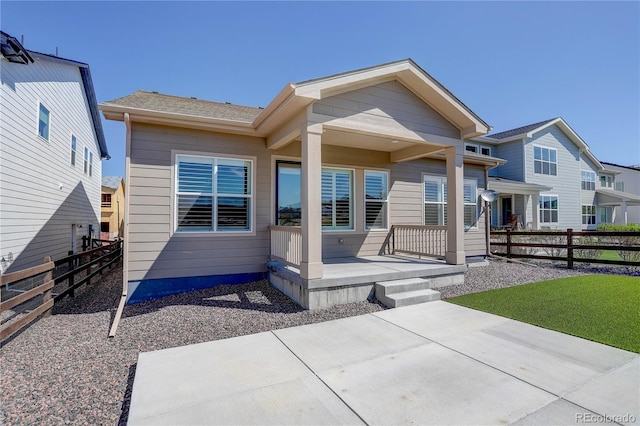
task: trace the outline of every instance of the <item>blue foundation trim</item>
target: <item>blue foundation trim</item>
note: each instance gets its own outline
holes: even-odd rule
[[[144,279],[140,281],[129,281],[128,286],[128,295],[126,304],[133,304],[166,296],[179,293],[213,287],[224,284],[242,284],[254,281],[265,279],[267,275],[264,271],[257,273],[253,273],[222,275],[209,276],[187,277],[156,279]]]

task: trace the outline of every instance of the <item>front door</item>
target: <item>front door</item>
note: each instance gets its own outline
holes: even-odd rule
[[[509,217],[512,213],[512,200],[509,196],[509,198],[502,198],[502,225],[507,225],[509,222]]]

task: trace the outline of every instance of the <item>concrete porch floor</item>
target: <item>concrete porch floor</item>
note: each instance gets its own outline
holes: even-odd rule
[[[267,262],[270,283],[306,309],[326,308],[333,305],[363,301],[373,296],[375,282],[390,281],[411,278],[422,278],[429,279],[431,288],[435,288],[462,283],[468,265],[449,265],[443,261],[432,259],[420,259],[416,257],[392,255],[332,258],[323,260],[323,277],[318,279],[304,279],[300,277],[299,269],[275,261]]]

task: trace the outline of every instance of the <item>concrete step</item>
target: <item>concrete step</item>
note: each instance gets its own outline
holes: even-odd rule
[[[387,295],[382,295],[377,299],[387,306],[392,308],[412,305],[436,300],[440,300],[441,296],[440,292],[430,289],[424,289],[422,290],[417,290]]]
[[[402,279],[389,281],[375,282],[375,288],[376,298],[379,294],[385,296],[410,291],[421,290],[430,288],[430,280],[422,278],[410,278],[406,279]]]

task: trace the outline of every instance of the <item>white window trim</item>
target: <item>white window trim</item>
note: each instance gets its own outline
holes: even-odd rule
[[[74,168],[75,170],[78,160],[78,156],[77,152],[78,142],[77,137],[72,133],[71,132],[69,141],[70,145],[70,158],[69,156],[70,164],[69,162],[70,167]],[[75,148],[74,150],[73,141],[75,137]],[[73,157],[73,163],[70,162]],[[73,153],[74,155],[71,154]]]
[[[534,143],[533,148],[533,171],[534,175],[537,175],[553,177],[558,177],[559,175],[558,158],[558,150],[555,148],[551,148],[546,146],[540,145],[535,145]],[[556,155],[556,161],[554,162],[542,160],[537,160],[535,157],[535,148],[537,147],[542,149],[546,149],[550,151],[555,151]],[[536,161],[545,162],[556,165],[556,174],[552,174],[536,173],[535,170],[535,163]]]
[[[331,165],[322,165],[321,172],[325,170],[334,170],[349,171],[351,174],[350,201],[350,205],[351,221],[352,221],[351,228],[335,229],[329,229],[322,225],[322,232],[332,233],[351,232],[356,232],[357,228],[356,217],[356,211],[355,213],[356,205],[355,201],[356,185],[356,170],[353,168],[330,166]],[[322,184],[320,181],[320,187]]]
[[[492,156],[492,147],[480,146],[480,154],[483,155]],[[482,150],[484,149],[489,151],[488,154],[482,154]]]
[[[466,143],[465,142],[464,147],[465,152],[471,152],[476,153],[476,154],[480,153],[480,149],[478,144]],[[467,147],[471,147],[475,148],[475,151],[468,151],[467,148]]]
[[[538,221],[540,225],[558,225],[560,222],[560,204],[559,199],[560,197],[556,194],[540,194],[538,198]],[[543,197],[556,197],[558,206],[556,210],[558,213],[558,221],[554,222],[543,222],[540,217],[540,213],[544,210],[554,211],[552,210],[554,209],[544,209],[540,207],[540,202],[542,198]]]
[[[89,154],[89,163],[88,172],[88,176],[91,177],[93,176],[93,153],[90,149]]]
[[[580,178],[581,186],[581,190],[584,191],[595,191],[597,187],[598,179],[597,175],[594,171],[587,169],[581,169],[581,180]],[[582,188],[582,183],[585,182],[592,182],[590,181],[584,181],[582,178],[582,173],[584,172],[589,173],[593,176],[594,180],[592,181],[594,185],[594,189],[593,190],[589,189],[586,189]]]
[[[389,170],[369,169],[363,169],[363,210],[362,214],[363,220],[363,227],[365,232],[371,232],[388,231],[390,227],[389,225],[390,219],[390,204],[389,200],[390,174]],[[383,202],[385,203],[386,217],[386,222],[385,227],[381,228],[368,228],[366,222],[366,207],[367,203],[366,194],[366,176],[367,172],[381,173],[386,175],[386,181],[387,185],[386,192],[386,198]],[[370,201],[373,202],[381,202],[379,201]],[[355,229],[355,223],[354,226]]]
[[[172,160],[171,169],[171,189],[172,193],[171,200],[171,216],[170,220],[171,224],[171,236],[175,236],[180,238],[201,237],[205,236],[217,238],[221,238],[233,236],[244,236],[248,237],[256,235],[256,216],[255,199],[257,195],[256,182],[256,174],[257,157],[231,154],[212,153],[208,152],[194,151],[172,150],[171,153]],[[178,181],[177,172],[178,174],[177,160],[179,156],[186,156],[238,160],[247,161],[251,161],[251,180],[252,192],[249,198],[250,218],[250,229],[246,231],[193,231],[185,232],[177,231],[178,222],[177,217],[177,193],[176,189]]]
[[[36,134],[38,138],[49,143],[51,139],[52,121],[52,114],[51,110],[45,103],[38,99],[38,105],[36,113]],[[48,125],[48,137],[46,138],[40,135],[39,125],[40,117],[40,107],[42,106],[47,109],[48,113],[49,120]]]
[[[598,210],[596,205],[588,204],[582,204],[581,207],[581,221],[582,225],[587,227],[592,226],[596,226],[597,222],[597,214]],[[584,220],[584,218],[589,216],[593,216],[594,220],[594,223],[590,224],[586,223],[585,225]],[[583,212],[583,208],[585,207],[589,207],[593,208],[593,214],[584,214]]]
[[[475,225],[467,227],[463,222],[463,226],[465,231],[478,229],[478,194],[477,196],[478,188],[478,179],[472,178],[464,178],[463,181],[463,192],[464,190],[464,185],[469,183],[473,183],[475,190],[475,204],[474,202],[475,210],[474,216],[475,218],[474,223]],[[447,177],[442,175],[423,173],[422,178],[422,202],[423,206],[422,211],[422,223],[424,226],[426,219],[425,214],[425,210],[424,205],[428,203],[425,199],[424,189],[425,179],[427,177],[437,178],[443,181],[447,182]],[[441,202],[428,202],[431,204],[446,205],[447,201]],[[463,210],[465,205],[471,205],[471,203],[465,203],[463,198]],[[448,185],[447,187],[447,196],[448,194]],[[444,226],[443,224],[438,226]],[[444,193],[443,196],[444,199]]]
[[[89,150],[87,146],[85,146],[83,150],[83,174],[88,175],[89,167],[89,162],[88,164],[89,158]]]

